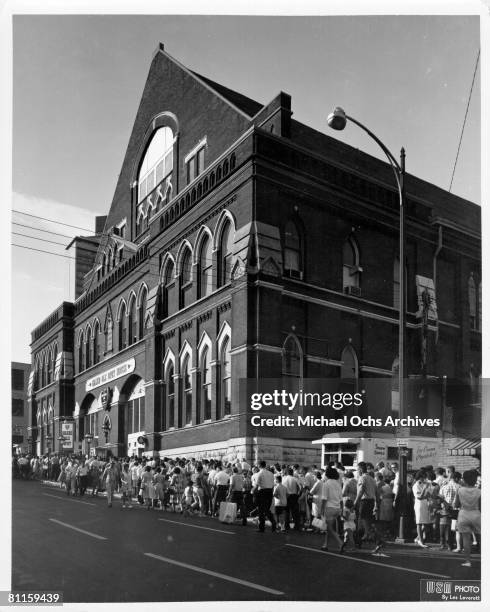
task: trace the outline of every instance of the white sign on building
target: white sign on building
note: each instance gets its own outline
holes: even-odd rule
[[[112,368],[86,381],[86,391],[88,392],[98,387],[109,383],[134,371],[135,367],[135,359],[133,357],[127,361]]]
[[[62,422],[61,427],[61,436],[63,437],[62,446],[63,450],[68,450],[73,449],[74,435],[74,424],[71,422]]]

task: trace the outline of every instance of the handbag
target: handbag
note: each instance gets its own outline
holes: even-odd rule
[[[323,532],[327,529],[325,520],[320,518],[314,518],[312,522],[312,527],[313,527]]]

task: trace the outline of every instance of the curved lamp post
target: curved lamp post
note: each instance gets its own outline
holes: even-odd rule
[[[88,432],[84,437],[87,442],[88,453],[87,453],[90,458],[90,446],[94,436],[91,432]]]
[[[405,400],[404,396],[405,380],[405,343],[406,323],[405,302],[406,298],[405,273],[405,192],[404,188],[405,176],[405,148],[400,149],[400,163],[376,135],[360,122],[345,113],[341,107],[337,107],[327,116],[327,123],[334,130],[344,130],[348,120],[355,124],[368,134],[380,147],[387,157],[393,171],[398,189],[399,195],[399,282],[400,289],[399,304],[399,325],[398,348],[399,370],[398,374],[399,396],[399,418],[403,418],[405,414]],[[404,522],[407,492],[406,475],[406,457],[405,450],[400,447],[399,480],[400,523],[398,541],[404,541]]]

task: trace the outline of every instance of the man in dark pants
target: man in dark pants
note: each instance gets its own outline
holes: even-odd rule
[[[292,467],[287,469],[287,476],[283,477],[282,482],[287,491],[287,503],[285,525],[285,529],[287,532],[290,528],[291,517],[294,522],[294,530],[300,530],[300,523],[298,499],[301,488],[298,481],[294,476],[294,472]]]
[[[273,533],[276,529],[276,521],[270,510],[273,498],[274,476],[271,472],[267,470],[265,461],[261,461],[259,464],[260,470],[258,474],[255,487],[257,496],[259,523],[258,531],[263,533],[265,530],[265,518],[267,517],[271,521]]]

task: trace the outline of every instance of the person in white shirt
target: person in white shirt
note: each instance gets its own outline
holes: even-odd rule
[[[255,490],[257,497],[259,521],[259,526],[258,531],[263,533],[265,530],[265,518],[268,517],[271,523],[273,533],[276,529],[276,522],[274,517],[271,512],[271,508],[273,496],[274,481],[274,477],[273,473],[267,470],[265,461],[261,461],[259,465],[260,469],[257,476]]]
[[[219,510],[219,506],[221,502],[226,500],[230,479],[229,475],[223,468],[221,464],[218,465],[218,470],[214,477],[214,480],[216,484],[216,490],[214,502],[214,514],[218,516]]]
[[[294,529],[298,531],[300,530],[300,521],[299,514],[298,499],[301,489],[298,481],[293,474],[293,468],[287,468],[287,475],[282,478],[282,483],[286,489],[287,493],[287,506],[285,516],[285,528],[287,532],[290,528],[291,517],[294,522]]]
[[[340,484],[338,471],[332,467],[328,467],[325,474],[326,478],[323,484],[323,489],[322,494],[323,500],[323,515],[326,521],[327,529],[322,550],[328,550],[328,540],[329,534],[337,543],[341,553],[343,549],[343,544],[337,532],[336,527],[337,519],[340,515],[341,511],[342,497],[342,489]]]

